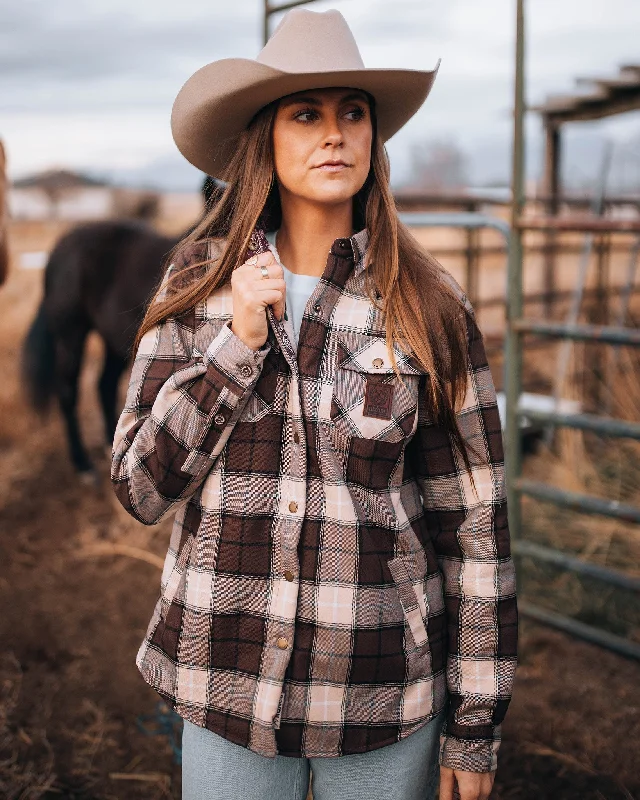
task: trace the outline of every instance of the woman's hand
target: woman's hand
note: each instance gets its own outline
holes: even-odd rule
[[[266,312],[267,306],[272,305],[276,319],[281,319],[284,312],[286,287],[283,270],[271,251],[267,251],[251,258],[233,271],[231,279],[233,310],[231,329],[247,346],[255,350],[263,346],[268,337],[268,326]],[[268,272],[268,278],[263,276],[261,267],[265,267]]]
[[[487,800],[490,796],[495,776],[495,771],[479,773],[453,769],[440,765],[440,779],[439,800]]]

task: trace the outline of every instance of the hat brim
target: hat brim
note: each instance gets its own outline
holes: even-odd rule
[[[433,70],[425,71],[402,69],[363,69],[343,71],[325,71],[318,73],[288,73],[248,59],[233,58],[216,61],[198,70],[184,85],[177,96],[172,109],[171,126],[173,137],[179,150],[190,163],[210,176],[220,176],[230,160],[239,135],[260,108],[286,95],[303,90],[345,86],[366,91],[375,97],[378,134],[385,142],[405,125],[425,101],[431,89],[440,65],[440,59]]]

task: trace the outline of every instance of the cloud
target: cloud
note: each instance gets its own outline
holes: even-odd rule
[[[22,0],[0,4],[0,134],[6,138],[14,171],[22,172],[54,163],[77,167],[143,168],[157,159],[178,157],[169,129],[170,105],[183,82],[199,67],[220,57],[254,57],[262,45],[261,0],[81,0]],[[434,88],[424,106],[389,144],[393,171],[399,176],[406,167],[411,144],[444,137],[454,138],[467,153],[475,174],[509,173],[514,57],[514,1],[508,0],[321,0],[309,6],[315,12],[338,7],[351,25],[367,66],[431,69],[441,56],[442,64]],[[538,104],[549,95],[576,91],[575,76],[615,74],[620,63],[638,60],[637,33],[640,28],[639,0],[537,0],[527,4],[527,99]],[[539,124],[532,119],[529,147],[539,149]],[[614,123],[606,122],[598,130],[610,129]]]
[[[55,3],[33,0],[26,5],[4,4],[0,13],[0,111],[56,109],[90,109],[106,103],[111,106],[152,105],[166,102],[191,72],[211,60],[252,53],[258,27],[247,3],[225,4],[222,10],[212,13],[211,7],[189,0],[180,4],[183,13],[176,15],[175,5],[164,1],[135,0],[126,5],[117,1],[79,5],[72,0],[59,0]]]

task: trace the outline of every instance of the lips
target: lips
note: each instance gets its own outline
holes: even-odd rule
[[[344,161],[328,161],[321,164],[316,166],[316,168],[326,172],[338,172],[350,167]]]

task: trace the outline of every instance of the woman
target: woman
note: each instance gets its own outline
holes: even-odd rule
[[[136,661],[144,678],[183,716],[183,793],[189,799],[306,798],[311,767],[315,800],[432,798],[440,762],[440,798],[487,799],[492,786],[502,721],[509,701],[516,658],[516,608],[504,489],[502,443],[495,393],[472,308],[449,273],[421,249],[399,222],[390,190],[384,143],[425,100],[437,71],[365,70],[350,31],[340,13],[294,9],[286,15],[256,61],[233,58],[208,65],[186,82],[173,107],[173,134],[181,152],[206,173],[224,176],[229,185],[216,207],[180,248],[142,324],[127,401],[115,436],[112,477],[118,497],[129,512],[148,525],[176,511],[160,597]],[[259,248],[262,228],[270,233],[270,245]]]

